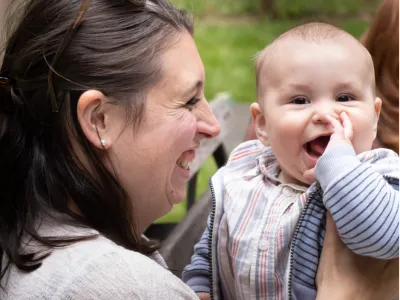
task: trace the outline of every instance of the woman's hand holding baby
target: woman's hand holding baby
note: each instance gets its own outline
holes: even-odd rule
[[[330,213],[327,213],[326,230],[325,238],[316,280],[318,292],[317,299],[326,300],[324,299],[336,300],[349,299],[358,300],[393,299],[398,296],[399,290],[398,280],[399,278],[399,262],[398,258],[391,260],[384,260],[358,255],[353,252],[343,243],[338,234],[336,226]]]

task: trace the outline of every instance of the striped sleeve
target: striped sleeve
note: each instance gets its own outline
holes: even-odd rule
[[[398,191],[391,186],[382,175],[374,171],[370,163],[361,163],[350,145],[341,145],[330,150],[319,159],[315,171],[315,175],[321,186],[324,193],[323,200],[326,207],[331,213],[343,242],[357,254],[367,256],[384,259],[391,259],[399,256],[399,210]]]
[[[197,293],[202,292],[206,293],[210,293],[211,288],[210,283],[210,266],[208,244],[209,237],[209,233],[210,217],[209,219],[206,228],[200,240],[194,247],[194,253],[191,258],[191,263],[185,267],[182,276],[182,280],[188,285]]]

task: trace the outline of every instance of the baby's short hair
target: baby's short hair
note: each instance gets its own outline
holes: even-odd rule
[[[268,54],[272,53],[274,46],[284,39],[291,38],[300,38],[306,41],[317,43],[319,43],[341,37],[349,38],[357,42],[360,46],[364,48],[361,43],[350,34],[342,29],[336,26],[327,23],[319,22],[311,22],[309,23],[303,24],[295,27],[285,32],[273,40],[271,44],[270,44],[261,51],[255,55],[254,59],[255,63],[256,71],[256,78],[257,92],[259,89],[259,80],[262,69],[265,64],[265,60]]]

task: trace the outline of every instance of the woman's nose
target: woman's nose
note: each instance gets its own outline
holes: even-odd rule
[[[219,123],[212,111],[208,103],[204,100],[204,102],[202,106],[198,111],[197,122],[197,131],[200,135],[201,133],[202,138],[213,138],[219,135],[221,130],[220,124]]]

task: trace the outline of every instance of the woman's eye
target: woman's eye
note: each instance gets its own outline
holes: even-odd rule
[[[195,105],[202,99],[194,97],[190,99],[185,105],[185,107],[186,107],[190,110],[192,110]]]
[[[291,103],[299,105],[302,105],[310,103],[310,102],[307,98],[303,97],[296,97],[298,98],[294,98],[291,102]]]
[[[349,95],[340,95],[337,97],[337,101],[340,102],[348,102],[356,99],[353,96]]]

